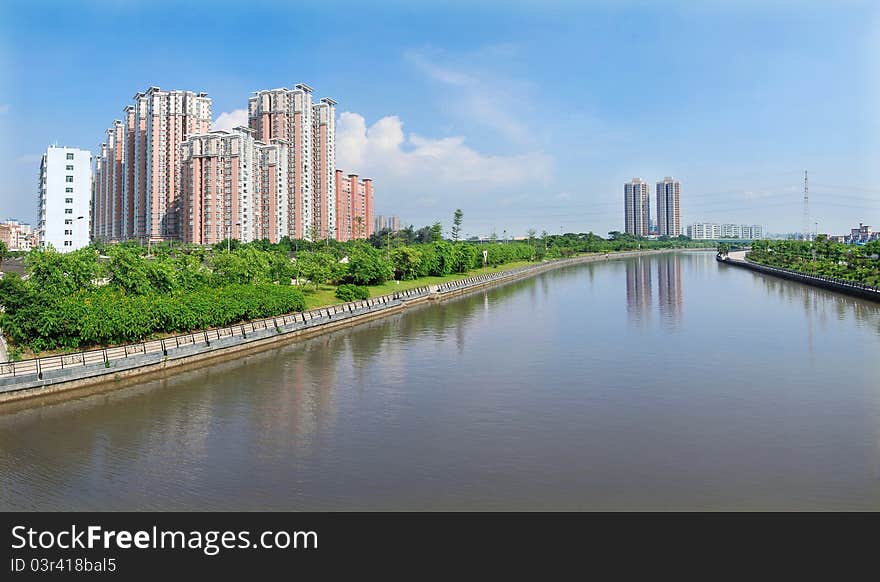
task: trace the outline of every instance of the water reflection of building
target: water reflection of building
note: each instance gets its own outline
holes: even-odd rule
[[[626,280],[627,310],[631,318],[635,320],[641,320],[649,314],[652,298],[651,294],[652,282],[650,263],[650,259],[645,257],[637,257],[626,262]]]
[[[664,254],[647,257],[639,257],[626,262],[626,280],[627,310],[631,321],[643,323],[649,320],[653,302],[652,294],[654,289],[652,274],[656,263],[657,285],[657,308],[664,324],[674,327],[680,322],[683,302],[682,279],[682,257],[676,254]]]
[[[680,321],[683,299],[681,277],[681,257],[676,254],[665,254],[657,257],[658,291],[658,306],[663,321],[669,324],[675,325]]]

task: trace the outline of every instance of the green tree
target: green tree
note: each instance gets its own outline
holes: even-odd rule
[[[393,267],[389,259],[380,251],[370,246],[361,244],[354,248],[349,256],[347,279],[351,282],[360,285],[371,285],[380,284],[392,278],[394,273]]]
[[[337,264],[337,260],[332,254],[320,251],[314,252],[303,252],[297,257],[297,261],[300,265],[300,273],[314,285],[315,289],[333,279],[337,272],[335,267]]]
[[[391,262],[394,268],[396,278],[401,280],[410,279],[415,279],[418,275],[422,254],[418,249],[411,247],[404,246],[393,249],[390,254]]]
[[[463,220],[463,211],[460,209],[456,209],[454,213],[453,220],[453,224],[451,232],[451,237],[453,242],[458,242],[460,238],[462,222]]]
[[[431,242],[438,242],[443,240],[442,227],[441,223],[438,221],[431,225],[430,232]]]
[[[2,262],[7,258],[8,258],[9,252],[7,245],[2,241],[0,241],[0,266],[2,266]]]

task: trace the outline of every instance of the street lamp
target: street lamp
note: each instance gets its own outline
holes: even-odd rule
[[[232,224],[227,224],[227,238],[226,236],[227,242],[227,253],[230,253],[231,249],[231,234]],[[242,223],[238,222],[234,224],[239,227]]]

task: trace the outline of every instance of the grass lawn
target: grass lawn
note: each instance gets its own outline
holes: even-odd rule
[[[519,261],[505,264],[497,267],[489,267],[471,270],[466,274],[452,274],[447,276],[425,277],[413,280],[398,281],[389,281],[383,284],[369,287],[371,297],[375,297],[413,288],[427,286],[465,278],[482,274],[506,270],[535,263],[527,261]],[[331,285],[321,285],[316,292],[310,286],[306,291],[305,296],[307,309],[312,309],[342,303],[335,295],[336,287]]]

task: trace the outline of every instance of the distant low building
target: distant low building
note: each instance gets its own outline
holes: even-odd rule
[[[875,240],[880,239],[880,233],[875,233],[870,225],[865,225],[860,223],[858,228],[852,228],[849,235],[845,237],[845,242],[849,244],[865,244],[868,242]]]
[[[731,223],[725,224],[701,222],[691,224],[687,228],[687,235],[694,240],[744,239],[745,240],[755,240],[763,238],[763,227],[759,225],[733,224]]]
[[[0,224],[0,239],[10,251],[28,251],[35,246],[35,233],[33,228],[30,224],[22,223],[17,220],[10,219]]]

